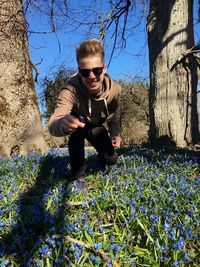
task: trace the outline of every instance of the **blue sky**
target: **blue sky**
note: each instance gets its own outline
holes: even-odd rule
[[[70,36],[70,33],[66,36],[59,34],[61,45],[61,51],[59,51],[59,47],[58,42],[55,36],[52,33],[51,36],[34,36],[30,38],[30,49],[31,57],[33,64],[41,63],[37,66],[40,73],[40,78],[46,75],[51,73],[55,70],[57,65],[63,64],[67,67],[70,67],[76,69],[77,67],[75,56],[75,46],[83,39],[78,36]],[[123,78],[130,75],[136,76],[143,77],[148,75],[148,53],[146,45],[146,38],[144,33],[140,40],[134,39],[132,41],[131,48],[129,44],[128,44],[126,49],[120,53],[115,53],[112,59],[111,63],[107,69],[107,72],[115,79]],[[109,48],[105,49],[106,58],[105,59],[107,65],[110,57]]]
[[[64,34],[64,30],[61,32],[57,31],[57,38],[54,33],[48,34],[33,34],[29,35],[29,44],[32,63],[37,65],[39,73],[38,78],[39,82],[36,86],[37,93],[41,90],[40,81],[46,76],[51,77],[62,63],[66,67],[76,69],[77,67],[75,56],[75,46],[84,39],[85,32],[76,32],[72,31],[67,33],[67,28]],[[134,78],[142,78],[140,77],[148,78],[149,69],[148,60],[147,37],[145,31],[145,22],[143,21],[127,39],[126,49],[120,52],[116,51],[108,68],[107,71],[115,80],[123,79],[130,80]],[[47,27],[48,23],[44,16],[39,16],[37,12],[29,16],[30,29],[40,31],[48,31]],[[107,64],[110,57],[110,52],[112,48],[111,41],[107,39],[105,46],[105,53],[106,55],[105,60]],[[133,23],[139,13],[141,16],[140,10],[137,10],[133,19],[128,23]],[[60,51],[59,48],[59,43],[60,45]],[[198,34],[197,29],[196,32]],[[84,1],[89,2],[85,0]]]
[[[64,33],[64,31],[60,32],[58,30],[56,38],[55,34],[48,34],[44,35],[38,34],[33,34],[29,35],[29,44],[32,63],[37,65],[39,72],[39,80],[54,73],[59,65],[63,64],[67,67],[77,69],[77,66],[75,58],[75,46],[84,39],[85,33],[80,31],[78,32],[68,32]],[[148,59],[147,40],[145,32],[145,25],[143,22],[137,29],[127,40],[126,49],[120,52],[116,51],[108,68],[107,71],[114,79],[128,79],[136,77],[148,77]],[[47,22],[44,17],[40,17],[36,12],[30,19],[29,17],[30,29],[43,31],[47,30]],[[110,44],[110,40],[107,40],[105,44],[105,58],[106,64],[108,64],[112,47]],[[59,50],[59,43],[61,49]],[[38,89],[39,85],[37,85]]]

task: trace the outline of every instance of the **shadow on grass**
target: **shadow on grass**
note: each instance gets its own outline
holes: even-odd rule
[[[139,149],[133,149],[133,148],[138,146],[136,145],[124,146],[118,150],[119,157],[121,155],[126,155],[135,154],[140,157],[142,157],[147,160],[147,162],[151,163],[155,163],[157,161],[165,160],[168,158],[174,162],[174,164],[181,162],[185,162],[186,161],[191,160],[195,163],[200,164],[200,150],[196,150],[194,146],[194,148],[179,148],[174,145],[175,144],[169,143],[159,143],[155,145],[154,145],[147,143],[142,145],[141,146],[140,144]]]
[[[23,192],[19,198],[17,219],[10,233],[1,237],[0,244],[1,254],[8,257],[14,261],[17,266],[30,266],[31,259],[35,254],[37,249],[41,244],[42,240],[54,234],[59,234],[64,226],[63,218],[68,216],[64,212],[64,205],[59,205],[59,204],[67,201],[68,195],[67,187],[69,183],[69,175],[67,165],[69,160],[68,157],[62,156],[57,156],[47,155],[42,157],[39,166],[39,171],[34,184],[30,186],[27,183],[27,189]],[[56,206],[54,214],[49,212],[45,202],[45,197],[51,197],[51,190],[56,186],[60,185],[59,190],[59,202]]]
[[[16,264],[16,266],[30,266],[30,262],[33,257],[35,257],[38,247],[42,247],[42,241],[47,238],[51,237],[55,234],[63,234],[67,217],[65,205],[58,205],[61,203],[66,203],[69,196],[67,188],[69,183],[69,172],[67,166],[69,158],[65,156],[58,156],[48,155],[43,157],[42,156],[39,166],[39,171],[35,181],[34,185],[27,185],[27,189],[21,195],[18,201],[18,211],[16,223],[13,227],[10,233],[3,236],[0,241],[0,248],[5,256],[10,256]],[[200,157],[199,152],[185,150],[176,148],[170,149],[166,147],[152,147],[147,144],[138,149],[134,150],[137,155],[146,158],[148,162],[155,162],[158,156],[159,161],[161,156],[166,159],[169,155],[175,156],[172,160],[176,161],[176,154],[182,155],[183,161],[186,155],[195,162],[199,162]],[[56,206],[54,213],[49,212],[45,200],[47,197],[51,197],[51,191],[54,187],[58,188],[59,203],[52,203]],[[125,154],[123,155],[129,154],[133,147],[132,146],[128,148],[122,148],[118,150],[119,155]],[[96,159],[96,155],[92,155],[88,158],[90,163],[94,163]],[[46,253],[45,249],[39,253],[37,257],[42,257],[42,253]],[[60,256],[61,258],[63,253],[60,249]],[[61,247],[63,244],[54,244],[57,245]],[[162,153],[158,154],[157,152],[162,150]],[[58,262],[55,266],[61,266]],[[56,258],[60,258],[58,254]]]

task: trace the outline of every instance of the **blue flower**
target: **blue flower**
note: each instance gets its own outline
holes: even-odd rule
[[[93,262],[94,260],[95,262],[95,256],[91,255],[88,257],[89,260]]]
[[[99,230],[102,232],[106,231],[105,230],[105,228],[101,226],[100,225]]]
[[[175,266],[180,266],[182,263],[181,259],[180,261],[174,261],[173,264]]]
[[[81,257],[82,252],[80,250],[76,250],[75,252],[74,250],[74,256],[77,260],[78,259]]]
[[[40,248],[39,253],[39,255],[43,258],[44,257],[48,257],[46,258],[51,257],[52,253],[52,249],[46,244],[41,247],[43,248]]]
[[[90,199],[90,202],[93,207],[96,201],[96,197],[94,197]]]
[[[56,264],[60,264],[59,265],[63,263],[63,258],[59,258],[57,259],[56,260]]]
[[[0,221],[0,227],[3,227],[7,225],[7,223],[6,222]]]
[[[186,253],[184,253],[184,259],[186,262],[190,262],[191,260],[188,254]]]
[[[94,245],[93,245],[96,250],[100,249],[102,247],[101,243],[94,243]]]
[[[116,255],[119,251],[120,249],[120,246],[117,244],[112,244],[112,246],[111,244],[109,248],[113,250]]]
[[[130,202],[131,205],[134,205],[136,203],[134,199],[131,199]]]
[[[165,256],[161,256],[161,261],[162,261],[166,262],[170,259]]]
[[[156,215],[151,214],[150,217],[150,218],[152,222],[152,226],[156,226],[159,222],[159,217]]]
[[[0,263],[0,267],[5,267],[9,264],[10,260],[8,259],[6,260],[4,260],[4,261]]]
[[[165,253],[166,253],[170,250],[169,249],[166,245],[165,247],[162,247],[162,251]]]
[[[147,209],[143,206],[141,206],[138,208],[142,211],[145,211]]]
[[[178,249],[179,251],[183,251],[185,243],[184,242],[184,238],[182,237],[180,238],[179,239],[179,240],[171,246],[173,246],[173,247]]]

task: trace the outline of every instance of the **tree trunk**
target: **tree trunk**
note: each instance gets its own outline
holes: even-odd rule
[[[183,58],[181,54],[194,45],[193,22],[193,0],[151,0],[147,26],[150,64],[150,92],[149,96],[150,112],[150,140],[154,143],[159,139],[165,138],[170,140],[180,147],[185,147],[197,143],[199,139],[197,104],[197,65],[195,60],[192,55]]]
[[[26,26],[24,18],[24,14],[22,8],[22,1],[18,0],[8,0],[2,1],[0,0],[0,43],[1,47],[0,52],[0,143],[0,155],[7,156],[13,153],[14,149],[22,155],[34,150],[44,152],[48,149],[43,134],[42,124],[35,91],[34,88],[34,82],[32,74],[32,67],[30,59],[27,37]]]

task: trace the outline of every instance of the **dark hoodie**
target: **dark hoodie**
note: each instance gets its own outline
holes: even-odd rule
[[[120,136],[120,129],[118,120],[116,115],[116,111],[117,111],[120,92],[120,86],[107,75],[105,75],[103,83],[103,89],[101,93],[97,95],[91,95],[90,91],[86,87],[82,82],[78,74],[77,74],[70,78],[69,82],[63,87],[60,93],[58,98],[57,103],[55,110],[50,119],[48,125],[51,135],[58,136],[63,136],[67,134],[63,131],[61,127],[61,121],[65,115],[72,114],[79,118],[80,116],[88,119],[91,123],[95,124],[99,124],[102,116],[106,117],[106,121],[108,125],[109,131],[111,136]]]

